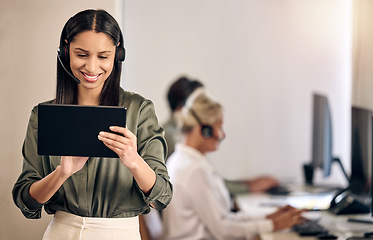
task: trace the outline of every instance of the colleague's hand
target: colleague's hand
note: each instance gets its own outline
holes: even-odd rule
[[[100,140],[109,148],[115,152],[119,157],[123,165],[130,169],[135,167],[137,161],[141,159],[137,152],[137,139],[135,135],[129,130],[125,128],[116,126],[113,126],[109,128],[111,131],[119,133],[120,135],[112,133],[106,132],[100,132],[98,138]]]
[[[88,159],[88,157],[80,157],[66,156],[62,156],[61,159],[61,173],[65,176],[70,176],[76,172],[82,169]]]
[[[289,228],[304,221],[304,219],[301,214],[304,211],[296,209],[290,206],[284,206],[286,207],[282,207],[272,214],[268,215],[267,218],[273,221],[274,229],[275,231],[284,229]]]
[[[279,182],[275,179],[271,177],[267,176],[263,176],[250,180],[244,181],[248,186],[250,190],[250,192],[263,192],[273,187],[279,186]]]

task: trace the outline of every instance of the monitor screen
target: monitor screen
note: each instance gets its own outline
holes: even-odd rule
[[[328,102],[327,97],[317,94],[313,94],[313,108],[312,143],[312,161],[311,163],[314,169],[319,168],[323,169],[323,177],[329,177],[331,170],[331,164],[333,160],[332,151],[332,123],[330,109]]]
[[[349,179],[339,158],[333,157],[333,142],[332,121],[330,107],[326,96],[314,93],[313,96],[313,107],[312,130],[312,158],[310,164],[305,164],[304,167],[305,179],[307,184],[313,184],[313,173],[315,169],[322,169],[324,179],[329,176],[330,176],[332,163],[336,162],[340,165],[341,169],[347,180]]]
[[[362,108],[356,107],[352,107],[351,114],[351,172],[349,184],[351,193],[364,198],[370,197],[372,172],[372,111]]]

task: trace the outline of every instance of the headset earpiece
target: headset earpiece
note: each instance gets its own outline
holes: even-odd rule
[[[58,60],[60,63],[65,72],[78,84],[79,84],[82,82],[77,78],[70,72],[69,71],[65,66],[63,62],[65,61],[66,63],[66,60],[69,55],[68,56],[69,52],[68,51],[69,45],[65,46],[60,46],[57,51],[57,56]]]
[[[64,46],[60,46],[57,51],[58,53],[58,55],[62,61],[66,62],[66,60],[67,60],[69,56],[69,52],[68,45],[66,46],[65,44]]]
[[[193,109],[190,108],[189,110],[197,121],[201,127],[201,135],[206,139],[211,138],[213,135],[213,128],[209,125],[203,124],[202,122]]]
[[[115,58],[116,62],[120,62],[118,61],[123,62],[125,59],[125,48],[121,47],[117,47],[116,50],[116,54]]]
[[[213,135],[213,128],[211,126],[207,125],[201,125],[201,133],[203,137],[207,139],[212,137]]]

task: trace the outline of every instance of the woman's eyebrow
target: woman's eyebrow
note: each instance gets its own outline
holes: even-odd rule
[[[99,54],[111,53],[111,51],[110,50],[106,50],[106,51],[99,52]]]
[[[76,50],[88,53],[90,51],[85,50],[81,48],[78,47],[73,50]],[[110,53],[112,52],[109,50],[105,50],[107,51],[103,51],[99,52],[99,54]]]
[[[73,50],[83,51],[84,52],[88,52],[88,51],[78,47],[77,47]]]

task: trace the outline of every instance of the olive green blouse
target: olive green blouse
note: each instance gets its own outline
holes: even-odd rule
[[[137,136],[138,148],[138,153],[156,173],[156,181],[149,195],[145,195],[137,185],[131,172],[120,162],[119,158],[90,158],[82,169],[68,178],[60,188],[47,203],[41,204],[30,197],[29,190],[31,184],[43,178],[56,169],[60,162],[60,157],[54,156],[41,156],[37,154],[37,147],[38,109],[36,105],[32,110],[22,150],[23,158],[23,169],[13,189],[13,200],[27,218],[40,218],[43,205],[47,213],[52,214],[59,210],[85,217],[120,218],[136,216],[150,211],[150,203],[154,204],[156,208],[160,210],[166,207],[172,198],[172,188],[164,161],[167,151],[162,129],[159,124],[156,116],[153,103],[137,94],[120,90],[120,96],[119,105],[127,108],[126,127]]]

